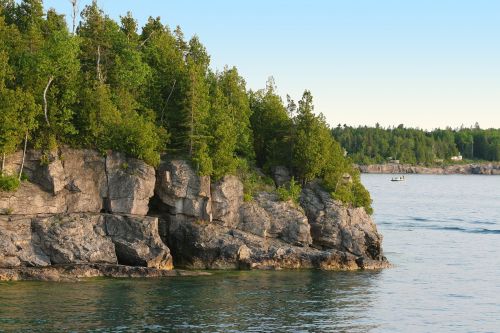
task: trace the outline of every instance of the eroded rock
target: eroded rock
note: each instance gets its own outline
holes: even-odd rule
[[[375,260],[386,260],[383,256],[381,244],[383,238],[378,232],[375,224],[371,218],[363,208],[353,208],[347,207],[339,201],[333,200],[327,192],[323,191],[319,185],[314,183],[303,190],[300,201],[308,217],[311,228],[312,241],[315,246],[324,249],[334,249],[350,253],[358,257],[362,257]]]
[[[114,264],[118,263],[115,251],[115,247],[110,237],[107,237],[104,217],[100,215],[73,214],[71,215],[55,215],[44,218],[40,218],[36,217],[32,219],[32,231],[33,237],[39,245],[41,250],[50,258],[51,264],[94,263],[105,263]]]
[[[142,217],[111,215],[106,215],[106,228],[107,232],[115,246],[117,259],[119,263],[125,265],[150,267],[160,269],[173,269],[172,260],[169,249],[161,240],[158,231],[158,219],[153,217]]]
[[[212,221],[212,211],[210,197],[210,177],[204,176],[198,176],[186,161],[178,160],[164,162],[160,165],[157,171],[157,180],[155,189],[155,193],[160,201],[167,206],[168,213],[180,219],[187,219]]]

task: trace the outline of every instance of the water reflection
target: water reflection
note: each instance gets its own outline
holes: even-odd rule
[[[375,327],[365,316],[369,307],[374,306],[375,295],[372,288],[380,273],[376,272],[359,272],[355,273],[309,271],[289,272],[234,272],[218,273],[210,277],[195,277],[160,280],[96,280],[75,284],[31,283],[0,283],[0,328],[7,331],[22,330],[34,332],[59,331],[111,331],[122,332],[142,330],[153,331],[178,330],[203,331],[250,331],[259,332],[282,331],[330,331],[347,330],[351,332],[365,332]]]

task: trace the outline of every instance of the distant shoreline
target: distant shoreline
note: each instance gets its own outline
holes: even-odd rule
[[[405,164],[397,164],[393,163],[365,165],[357,165],[357,166],[361,173],[374,174],[429,174],[444,175],[459,174],[468,175],[466,174],[475,175],[500,175],[500,163],[495,163],[483,163],[461,164],[436,167],[428,167]]]

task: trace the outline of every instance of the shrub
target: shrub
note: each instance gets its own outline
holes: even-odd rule
[[[158,166],[160,159],[160,152],[164,147],[168,139],[167,133],[156,127],[153,122],[135,113],[131,113],[118,123],[113,124],[108,127],[107,135],[103,139],[104,143],[102,148],[123,152],[132,157],[140,159],[153,166]]]
[[[238,159],[237,175],[243,184],[244,192],[244,201],[252,201],[254,196],[258,192],[272,192],[274,189],[274,184],[273,180],[268,177],[263,175],[257,171],[254,167],[250,166],[247,160],[243,159]]]
[[[283,186],[278,187],[277,191],[279,198],[283,201],[287,201],[291,200],[296,204],[298,204],[300,196],[302,189],[299,183],[297,183],[293,177],[287,187]]]
[[[0,190],[2,191],[11,192],[9,191],[14,191],[19,187],[20,183],[19,179],[17,177],[13,176],[4,175],[0,175]]]

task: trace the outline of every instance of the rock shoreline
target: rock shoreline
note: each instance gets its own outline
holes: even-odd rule
[[[389,164],[359,165],[357,166],[361,173],[376,174],[424,174],[447,175],[455,174],[468,175],[500,175],[500,163],[473,164],[453,165],[438,167],[426,167],[407,164]]]
[[[73,282],[93,278],[103,277],[110,278],[161,278],[172,277],[195,276],[207,276],[212,274],[208,272],[181,270],[166,270],[136,266],[95,264],[73,264],[69,265],[56,265],[45,267],[29,267],[7,268],[0,268],[0,282],[21,281],[39,281],[62,282]]]
[[[290,269],[309,268],[331,270],[377,269],[390,266],[382,251],[382,238],[370,216],[361,208],[347,207],[332,198],[314,181],[303,189],[299,204],[280,201],[276,193],[258,192],[252,201],[244,201],[242,182],[236,176],[226,176],[215,183],[208,177],[198,176],[185,160],[164,160],[156,170],[141,161],[110,152],[105,156],[95,151],[63,148],[56,154],[47,157],[31,150],[26,157],[26,172],[29,182],[23,182],[17,191],[12,193],[0,192],[0,223],[0,280],[38,279],[59,281],[99,276],[120,277],[165,277],[186,274],[172,269]],[[17,170],[19,158],[15,155],[7,157],[6,172]],[[280,168],[275,181],[280,184],[287,179],[286,169]]]

